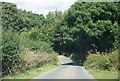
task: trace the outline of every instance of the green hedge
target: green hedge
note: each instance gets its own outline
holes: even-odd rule
[[[22,32],[24,33],[19,34],[12,30],[3,30],[2,35],[3,33],[2,42],[2,47],[1,45],[2,51],[2,70],[3,76],[11,74],[19,73],[32,68],[39,67],[45,64],[57,64],[58,60],[57,58],[57,54],[55,53],[51,47],[51,44],[47,42],[44,42],[38,39],[33,40],[29,38],[29,34],[28,32],[26,33]],[[31,61],[33,62],[29,62],[29,60]],[[24,56],[27,55],[27,57]],[[31,53],[32,51],[32,55]]]
[[[47,38],[41,35],[43,35],[40,31],[40,30],[36,28],[37,29],[33,29],[29,31],[23,32],[21,33],[19,37],[20,39],[20,47],[23,48],[27,48],[32,51],[41,51],[49,53],[53,52],[52,46],[51,48],[52,43],[44,39]]]
[[[9,74],[13,73],[15,68],[18,68],[18,65],[20,65],[22,61],[20,60],[22,60],[20,56],[19,43],[18,34],[15,32],[11,30],[6,30],[4,31],[3,29],[2,35],[3,33],[2,40],[2,70],[3,74]]]
[[[92,68],[97,69],[110,70],[112,69],[113,71],[113,69],[116,70],[120,68],[120,66],[118,64],[118,50],[116,50],[110,53],[101,53],[97,52],[96,54],[90,54],[87,56],[87,60],[84,62],[84,66],[89,69]]]

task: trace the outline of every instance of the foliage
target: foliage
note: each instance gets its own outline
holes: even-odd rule
[[[25,27],[20,24],[23,24],[22,20],[20,19],[18,14],[16,5],[11,3],[2,2],[2,14],[1,19],[2,17],[2,23],[3,21],[2,25],[4,29],[13,29],[17,31],[19,31],[23,29]]]
[[[45,24],[45,18],[42,14],[38,14],[30,12],[28,12],[24,10],[18,10],[18,14],[20,18],[23,22],[21,25],[25,28],[30,30],[31,28],[40,27],[38,28],[42,27],[43,24]]]
[[[91,54],[87,56],[87,60],[85,61],[84,66],[89,69],[92,68],[97,69],[110,70],[116,70],[120,69],[120,66],[118,64],[119,60],[118,62],[118,50],[116,50],[110,53],[104,53],[100,54],[98,51],[96,54]]]
[[[54,30],[53,38],[54,38],[53,42],[53,46],[54,50],[60,53],[60,54],[64,53],[73,54],[72,59],[78,62],[80,62],[79,61],[83,63],[85,61],[87,53],[90,51],[94,53],[98,51],[98,52],[102,53],[103,52],[111,52],[111,51],[119,48],[119,32],[120,28],[119,27],[119,13],[120,15],[119,8],[119,4],[116,2],[117,3],[109,2],[110,3],[106,2],[105,3],[99,2],[81,2],[77,1],[69,8],[67,12],[64,16],[60,23],[58,23]],[[107,61],[108,60],[104,60],[104,61],[106,65],[104,66],[101,62],[101,66],[106,67],[107,67]],[[95,57],[99,59],[100,59],[99,57]],[[101,57],[102,60],[104,58],[102,57]]]
[[[3,29],[3,33],[2,31],[3,35],[2,38],[3,36],[2,43],[2,70],[3,74],[9,74],[14,72],[14,69],[20,67],[17,65],[21,65],[22,61],[20,56],[19,45],[18,34],[17,33],[10,30],[4,31]]]
[[[23,32],[21,33],[19,37],[20,37],[20,46],[22,49],[26,49],[26,48],[32,51],[39,51],[46,52],[50,53],[54,51],[53,50],[51,46],[51,42],[49,42],[49,40],[42,32],[42,31],[36,28],[29,31],[25,32]]]
[[[48,54],[44,52],[39,52],[41,51],[37,52],[33,52],[28,50],[25,50],[22,52],[22,54],[23,52],[22,57],[26,63],[27,70],[28,69],[34,68],[42,66],[46,64],[57,64],[58,58],[57,60],[57,56],[54,52],[54,54]],[[34,58],[33,59],[33,57],[34,57]]]
[[[28,12],[24,10],[25,11],[17,9],[16,5],[12,3],[10,3],[2,2],[2,18],[1,16],[2,20],[2,23],[3,21],[2,25],[4,29],[12,29],[18,32],[21,32],[27,30],[32,28],[30,27],[39,27],[40,28],[44,23],[45,19],[43,15],[42,14],[38,15],[40,14],[31,13],[33,12]]]
[[[3,33],[2,48],[2,69],[3,67],[2,71],[4,75],[12,74],[14,73],[18,73],[26,70],[29,69],[37,67],[40,67],[45,64],[56,64],[58,62],[57,58],[57,54],[54,53],[56,52],[53,52],[52,48],[51,48],[49,43],[39,41],[39,40],[34,41],[29,39],[30,38],[25,38],[24,36],[26,36],[27,35],[23,34],[20,35],[15,32],[11,30],[5,30],[1,33]],[[32,51],[26,51],[30,49]],[[23,39],[22,36],[24,37]],[[47,54],[50,53],[52,54]],[[35,51],[36,50],[38,51]]]
[[[84,54],[87,53],[90,49],[94,51],[96,51],[96,50],[101,52],[110,51],[111,49],[118,48],[117,44],[116,44],[118,40],[116,40],[116,36],[118,36],[118,32],[119,28],[118,23],[118,19],[119,9],[118,11],[119,6],[118,3],[114,3],[110,2],[108,3],[92,2],[91,3],[85,2],[82,3],[78,1],[79,2],[77,2],[71,6],[72,7],[68,9],[68,12],[64,18],[64,19],[60,25],[60,26],[57,27],[56,32],[57,30],[60,31],[55,34],[60,36],[57,38],[59,42],[62,41],[60,42],[67,41],[65,42],[67,43],[62,45],[66,45],[61,47],[66,47],[61,51],[64,51],[64,49],[71,48],[69,49],[73,52],[82,53]],[[63,40],[59,40],[60,37]],[[67,39],[64,39],[65,38]]]
[[[51,63],[57,64],[57,59],[55,54],[52,54],[56,52],[54,52],[51,46],[50,37],[51,32],[50,32],[52,28],[50,29],[48,29],[48,24],[46,29],[44,26],[45,20],[45,19],[43,15],[36,14],[34,13],[21,10],[17,9],[16,5],[11,3],[2,2],[2,10],[3,14],[2,15],[1,14],[3,23],[2,22],[3,31],[2,50],[2,57],[3,55],[2,62],[2,67],[5,69],[2,69],[3,74],[7,75],[9,74],[18,73],[23,71],[27,69],[28,69],[35,67],[36,66],[32,66],[29,68],[29,65],[27,65],[27,60],[26,62],[25,58],[21,57],[25,50],[29,49],[28,50],[36,52],[37,51],[45,52],[42,56],[46,58],[43,59],[40,59],[41,57],[38,59],[34,58],[35,59],[35,64],[40,64],[40,66],[44,64]],[[47,52],[48,53],[52,53],[51,55],[45,53]],[[50,33],[50,34],[48,33],[49,31]],[[31,63],[30,63],[31,65],[33,64]],[[39,54],[38,56],[40,56]],[[32,58],[34,57],[30,57]],[[46,34],[47,33],[49,34]]]

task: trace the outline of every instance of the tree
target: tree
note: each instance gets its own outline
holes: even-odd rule
[[[118,32],[118,3],[111,3],[113,2],[107,3],[108,2],[104,3],[94,2],[95,3],[89,2],[91,3],[85,2],[83,3],[79,2],[74,3],[68,11],[67,17],[66,15],[65,19],[66,23],[68,28],[69,28],[69,32],[67,32],[73,39],[75,44],[78,51],[84,53],[82,52],[86,53],[91,49],[95,51],[95,49],[99,51],[108,51],[114,48],[114,45],[116,32]]]
[[[36,27],[41,28],[45,23],[44,24],[45,20],[45,17],[41,14],[37,14],[30,12],[28,12],[24,10],[25,11],[21,10],[18,10],[18,13],[20,18],[23,22],[24,23],[20,25],[24,25],[22,26],[25,27],[30,30],[31,28],[35,28]]]
[[[44,26],[45,19],[43,15],[42,14],[38,15],[40,14],[31,13],[33,12],[28,12],[24,10],[25,11],[17,9],[16,5],[12,3],[10,3],[2,2],[2,23],[3,21],[2,25],[4,29],[10,29],[14,30],[18,32],[19,30],[19,32],[24,31],[30,29],[34,27],[40,27],[38,28],[42,27],[43,24]]]

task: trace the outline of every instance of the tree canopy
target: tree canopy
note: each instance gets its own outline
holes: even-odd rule
[[[118,18],[119,20],[119,4],[117,3],[109,2],[103,3],[105,2],[82,2],[82,3],[78,1],[69,8],[67,14],[64,18],[64,20],[60,25],[60,27],[57,27],[56,31],[59,31],[58,34],[61,34],[58,38],[59,42],[62,42],[59,39],[61,37],[63,41],[68,41],[63,45],[67,45],[66,48],[63,46],[65,50],[69,48],[68,47],[72,49],[69,49],[78,52],[85,53],[91,50],[96,51],[94,50],[101,51],[109,51],[117,47],[116,42],[116,36],[118,36],[119,23]],[[69,43],[70,41],[72,44],[71,46]]]

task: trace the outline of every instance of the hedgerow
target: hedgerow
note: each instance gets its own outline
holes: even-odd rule
[[[90,53],[87,57],[87,59],[84,63],[85,68],[92,69],[90,68],[95,69],[109,70],[116,70],[120,69],[120,66],[117,64],[119,64],[119,60],[118,57],[119,59],[118,54],[118,50],[116,50],[110,53],[102,53],[98,52],[94,54]]]

